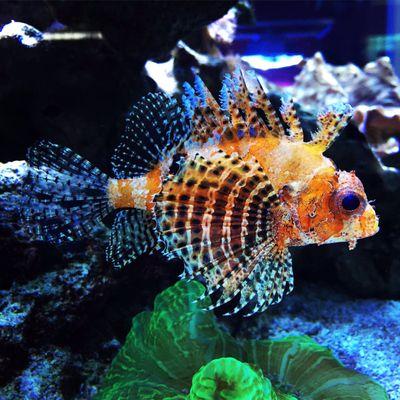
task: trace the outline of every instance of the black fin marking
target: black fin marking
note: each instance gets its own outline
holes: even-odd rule
[[[183,141],[189,136],[190,130],[183,111],[178,105],[177,101],[162,93],[150,93],[141,99],[138,103],[134,105],[126,120],[126,128],[120,143],[116,148],[112,157],[112,164],[114,173],[117,178],[129,178],[145,174],[162,160],[172,155]]]
[[[124,209],[118,211],[114,220],[106,254],[108,260],[116,267],[120,268],[133,261],[141,254],[150,252],[157,245],[157,236],[155,230],[155,222],[151,213],[144,210],[132,209]]]
[[[57,244],[67,241],[85,237],[90,231],[94,229],[111,210],[107,195],[108,177],[97,168],[68,148],[62,147],[47,141],[42,141],[27,151],[27,160],[31,168],[21,189],[20,218],[23,223],[23,228],[26,234],[37,240],[46,240]]]

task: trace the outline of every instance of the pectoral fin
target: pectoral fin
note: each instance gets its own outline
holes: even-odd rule
[[[162,192],[155,199],[155,213],[160,237],[166,245],[165,253],[170,257],[180,257],[185,263],[185,277],[191,279],[201,276],[207,288],[207,294],[218,292],[220,296],[213,307],[221,306],[240,294],[240,305],[232,311],[237,312],[256,298],[256,311],[266,304],[280,299],[287,288],[292,286],[290,258],[286,249],[278,250],[274,241],[276,225],[274,218],[274,210],[280,206],[280,202],[263,170],[256,160],[244,161],[236,155],[227,155],[221,151],[207,159],[198,155],[193,159],[186,162],[178,174],[164,182]]]

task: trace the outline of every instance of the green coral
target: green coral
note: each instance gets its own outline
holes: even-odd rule
[[[201,368],[193,377],[189,398],[191,400],[212,400],[217,398],[223,400],[235,399],[246,400],[273,400],[275,396],[270,381],[264,378],[262,372],[256,370],[246,363],[241,362],[234,358],[229,357],[227,358],[221,358],[213,360]]]
[[[358,400],[386,400],[387,396],[383,388],[368,377],[346,368],[337,360],[327,348],[320,346],[308,337],[290,337],[280,340],[237,340],[220,329],[212,312],[203,310],[210,304],[209,298],[194,303],[205,291],[201,283],[181,281],[157,296],[153,312],[143,312],[134,318],[131,330],[124,345],[114,360],[95,400],[206,400],[210,399],[255,400],[334,400],[339,399]]]

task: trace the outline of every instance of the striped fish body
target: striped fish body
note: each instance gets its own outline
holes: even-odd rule
[[[372,209],[367,203],[363,187],[357,178],[337,170],[333,162],[322,154],[329,147],[351,115],[350,107],[334,107],[319,115],[320,129],[310,142],[304,142],[302,129],[292,100],[284,102],[278,116],[253,73],[238,71],[235,75],[226,77],[222,85],[220,105],[214,98],[200,79],[196,78],[195,89],[185,84],[186,113],[191,120],[191,133],[178,149],[184,160],[177,173],[170,175],[161,173],[155,181],[151,170],[148,175],[148,202],[143,207],[154,212],[157,233],[165,245],[166,254],[184,259],[186,278],[201,277],[208,289],[207,294],[219,293],[213,307],[223,305],[239,295],[239,302],[232,312],[237,312],[252,302],[251,313],[262,310],[279,300],[294,287],[288,247],[333,241],[348,241],[352,247],[356,239],[376,233],[377,219]],[[349,213],[334,200],[350,192],[358,197],[360,206]],[[165,165],[171,165],[171,160],[165,158],[157,170],[168,171]]]

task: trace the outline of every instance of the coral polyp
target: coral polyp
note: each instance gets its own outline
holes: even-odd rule
[[[227,357],[213,360],[204,366],[194,375],[189,396],[189,400],[210,400],[217,399],[264,400],[268,400],[273,399],[273,391],[272,386],[269,380],[264,378],[261,371],[257,371],[248,364],[240,362],[234,358]]]

